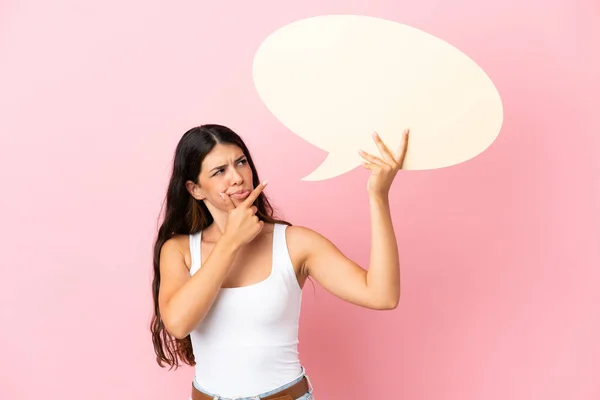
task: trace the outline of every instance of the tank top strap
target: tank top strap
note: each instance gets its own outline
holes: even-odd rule
[[[189,235],[190,255],[191,260],[190,275],[193,275],[200,269],[202,257],[201,252],[201,237],[202,231],[197,232],[197,233]]]
[[[274,224],[273,239],[273,267],[275,272],[283,276],[287,280],[297,281],[293,265],[289,254],[286,237],[286,230],[288,225],[279,223]]]

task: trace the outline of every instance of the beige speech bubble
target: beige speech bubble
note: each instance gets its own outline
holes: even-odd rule
[[[392,151],[396,152],[401,144],[401,134],[404,128],[410,128],[411,134],[403,168],[415,170],[433,169],[451,166],[473,158],[490,146],[498,135],[502,125],[503,113],[502,101],[492,81],[473,60],[443,40],[412,27],[379,18],[354,15],[324,15],[301,20],[282,27],[267,37],[256,52],[253,65],[253,78],[259,96],[274,116],[293,132],[329,154],[320,166],[302,180],[313,181],[329,179],[347,172],[360,165],[363,160],[356,152],[361,149],[376,155],[380,155],[371,135],[376,130]]]

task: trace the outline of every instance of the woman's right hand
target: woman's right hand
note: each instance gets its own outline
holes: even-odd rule
[[[220,193],[229,214],[223,235],[232,240],[235,245],[241,246],[250,242],[260,233],[265,223],[259,220],[256,215],[257,209],[253,204],[268,183],[265,181],[257,186],[249,195],[245,200],[236,207],[230,197],[224,193]]]

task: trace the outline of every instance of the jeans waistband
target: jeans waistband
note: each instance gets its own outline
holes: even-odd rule
[[[306,372],[305,368],[302,365],[302,370],[300,375],[296,378],[291,381],[276,388],[272,390],[252,396],[240,397],[224,397],[214,393],[212,393],[201,387],[198,383],[194,377],[193,383],[194,387],[201,392],[209,396],[213,397],[214,400],[259,400],[262,398],[269,396],[282,390],[292,386],[300,381],[306,376],[309,388],[309,392],[312,393],[313,389],[310,379]]]

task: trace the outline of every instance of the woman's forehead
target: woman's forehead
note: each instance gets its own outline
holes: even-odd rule
[[[217,144],[206,156],[203,163],[205,166],[226,164],[230,162],[234,161],[241,157],[245,155],[242,149],[237,146],[233,144]]]

